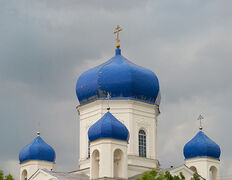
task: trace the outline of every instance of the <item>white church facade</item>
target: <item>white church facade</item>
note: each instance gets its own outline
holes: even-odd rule
[[[151,71],[145,68],[136,65],[121,55],[121,51],[119,43],[117,43],[115,53],[113,57],[104,63],[85,72],[79,77],[76,87],[76,92],[80,105],[76,107],[80,118],[80,140],[79,169],[71,172],[55,172],[54,165],[56,156],[53,148],[43,141],[39,134],[32,142],[23,148],[19,155],[20,167],[20,180],[24,180],[75,179],[135,179],[141,176],[144,172],[155,168],[161,171],[157,154],[157,119],[160,113],[159,109],[160,101],[160,88],[157,76]],[[198,172],[201,177],[207,180],[219,180],[220,152],[220,147],[214,142],[200,129],[196,136],[187,143],[184,148],[185,164],[175,168],[167,169],[174,175],[178,175],[181,171],[188,180],[193,176],[194,172]],[[117,28],[117,33],[121,30]]]

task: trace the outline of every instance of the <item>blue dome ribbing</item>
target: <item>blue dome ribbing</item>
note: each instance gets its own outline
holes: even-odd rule
[[[94,101],[98,99],[104,99],[107,97],[107,93],[109,93],[112,99],[133,99],[141,101],[159,105],[160,101],[159,84],[157,76],[151,71],[145,68],[136,65],[125,58],[121,55],[121,51],[118,47],[116,50],[116,55],[112,58],[104,63],[85,72],[80,76],[77,82],[76,89],[76,93],[78,98],[81,105]]]
[[[19,154],[19,159],[20,163],[30,160],[40,160],[44,161],[55,162],[55,157],[56,157],[54,149],[45,142],[43,140],[40,136],[37,136],[32,142],[23,148]]]
[[[199,131],[194,138],[187,143],[184,147],[184,153],[185,159],[188,159],[198,157],[210,157],[215,159],[219,159],[220,157],[220,153],[221,153],[219,145],[218,145],[213,141],[206,135],[201,131]]]
[[[108,111],[105,115],[89,128],[88,133],[89,140],[90,142],[95,140],[107,138],[120,140],[124,141],[128,141],[129,139],[129,132],[125,125],[118,120],[109,112]]]

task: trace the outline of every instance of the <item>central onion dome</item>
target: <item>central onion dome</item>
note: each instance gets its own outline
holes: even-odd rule
[[[99,139],[103,139],[107,138],[120,140],[124,141],[128,141],[129,139],[129,132],[125,125],[122,123],[117,119],[109,112],[108,111],[105,115],[89,128],[88,133],[89,141],[91,142]]]
[[[132,99],[159,105],[160,101],[159,84],[157,76],[151,71],[145,68],[136,65],[125,58],[121,54],[120,48],[116,48],[116,55],[109,60],[104,63],[85,72],[80,76],[77,82],[76,89],[76,93],[78,98],[81,105],[94,101],[98,99],[106,99],[108,92],[112,99]]]
[[[198,157],[210,157],[215,159],[219,159],[220,157],[220,153],[221,153],[219,145],[218,145],[206,135],[201,131],[199,131],[194,138],[187,143],[184,147],[184,153],[185,159],[188,159]]]
[[[32,142],[23,148],[19,154],[19,159],[20,163],[22,163],[29,160],[38,160],[51,162],[55,162],[55,157],[56,157],[54,149],[50,146],[38,135]]]

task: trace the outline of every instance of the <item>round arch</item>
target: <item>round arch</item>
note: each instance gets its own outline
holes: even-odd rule
[[[21,176],[21,180],[27,180],[27,170],[25,168],[22,172]]]
[[[217,180],[218,178],[218,170],[215,166],[211,166],[209,170],[210,176],[210,180]]]
[[[142,126],[142,127],[139,128],[138,132],[141,130],[145,132],[147,135],[148,131],[147,128],[146,128]]]
[[[91,179],[95,179],[99,178],[99,167],[100,153],[98,149],[95,149],[92,153],[90,157],[91,157]]]
[[[125,157],[123,156],[125,156],[124,152],[120,149],[115,149],[113,153],[113,157],[114,163],[113,162],[114,168],[113,166],[114,173],[113,177],[122,178],[123,178],[123,176],[125,169],[124,171],[124,166],[123,166],[125,162]]]

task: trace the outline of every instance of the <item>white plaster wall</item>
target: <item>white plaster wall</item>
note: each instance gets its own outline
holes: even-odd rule
[[[100,151],[99,152],[99,178],[108,177],[114,178],[114,151],[118,149],[120,149],[122,152],[124,156],[122,158],[123,163],[121,168],[123,172],[120,173],[122,173],[122,177],[119,178],[123,178],[127,179],[128,178],[127,165],[127,142],[118,140],[110,139],[102,139],[98,140],[91,142],[90,146],[91,148],[91,154],[96,150]],[[92,173],[90,173],[90,178],[92,177]],[[90,160],[90,168],[91,166],[92,167],[91,163],[92,163]],[[91,172],[91,168],[90,169]]]
[[[35,160],[29,160],[31,161],[27,161],[20,164],[20,180],[22,180],[21,177],[22,172],[25,170],[27,171],[27,179],[28,179],[39,169],[46,169],[50,171],[53,169],[54,165],[54,163],[52,162],[43,161]]]
[[[42,170],[39,170],[36,174],[35,173],[31,179],[32,180],[57,180],[57,178],[53,176],[51,176],[51,175],[46,173]]]
[[[193,166],[196,167],[198,174],[200,175],[207,180],[210,180],[210,169],[212,166],[216,167],[218,171],[218,175],[219,175],[219,170],[220,161],[216,159],[210,158],[191,158],[193,159],[189,159],[185,160],[186,167],[187,165],[189,168]],[[217,178],[217,180],[219,180],[219,176]]]
[[[188,168],[184,165],[181,166],[176,168],[169,169],[171,170],[169,171],[173,176],[177,175],[175,176],[179,176],[181,172],[182,172],[182,173],[184,176],[186,180],[191,180],[191,179],[193,176],[194,172]],[[201,177],[200,179],[202,179]]]
[[[157,116],[159,115],[159,111],[158,106],[134,100],[109,100],[110,112],[127,127],[130,133],[130,138],[128,146],[128,161],[130,165],[135,166],[141,166],[141,162],[145,169],[152,167],[153,168],[157,167],[158,163],[157,158]],[[80,169],[84,169],[90,167],[90,163],[91,162],[87,161],[88,157],[88,135],[87,135],[89,127],[101,118],[107,111],[108,104],[106,100],[97,100],[82,106],[77,107],[80,117],[80,154],[79,165]],[[147,158],[143,158],[138,161],[138,133],[141,128],[145,130],[147,134]],[[146,161],[146,159],[151,159],[150,161]]]
[[[139,174],[144,173],[146,171],[152,170],[152,168],[150,168],[142,166],[137,166],[128,164],[128,177],[132,177]]]
[[[71,174],[84,174],[89,176],[90,178],[90,168],[84,168],[86,169],[81,169],[71,172]]]

